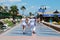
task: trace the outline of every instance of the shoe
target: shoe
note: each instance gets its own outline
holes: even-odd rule
[[[23,34],[26,34],[24,31]]]
[[[35,31],[33,31],[33,34],[35,34]]]

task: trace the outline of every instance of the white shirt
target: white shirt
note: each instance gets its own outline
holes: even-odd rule
[[[26,25],[26,21],[25,23],[26,19],[24,18],[22,18],[22,25]]]
[[[35,23],[35,19],[30,19],[30,25],[34,25]]]
[[[23,24],[24,23],[26,19],[24,17],[22,20]]]

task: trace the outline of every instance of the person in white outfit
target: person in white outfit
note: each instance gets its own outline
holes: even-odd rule
[[[23,34],[24,34],[28,33],[26,31],[27,29],[25,28],[29,27],[29,20],[26,16],[26,18],[22,18],[22,24],[23,30]]]
[[[26,24],[25,20],[26,22],[26,18],[24,18],[26,17],[22,18],[22,23],[23,31],[23,35],[25,32]]]
[[[35,35],[35,31],[36,27],[35,28],[36,24],[36,20],[32,17],[33,18],[30,18],[29,22],[31,29],[31,30]]]

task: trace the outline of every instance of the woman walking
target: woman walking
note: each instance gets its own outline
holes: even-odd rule
[[[23,30],[23,34],[25,34],[26,24],[25,20],[26,22],[26,18],[24,16],[22,19],[22,24]]]
[[[29,29],[29,20],[26,16],[26,18],[22,18],[22,24],[23,30],[23,34],[26,34],[27,32],[26,33],[27,29],[28,27]]]

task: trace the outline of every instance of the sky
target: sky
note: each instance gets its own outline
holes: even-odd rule
[[[28,15],[30,11],[31,12],[33,13],[33,14],[38,11],[39,8],[43,5],[47,7],[47,10],[45,11],[50,11],[58,9],[56,10],[60,10],[60,0],[0,0],[0,5],[4,5],[9,7],[13,5],[17,5],[18,9],[19,9],[19,13],[22,14],[22,12],[20,8],[22,7],[20,6],[25,6],[26,8],[25,13],[23,14]]]

